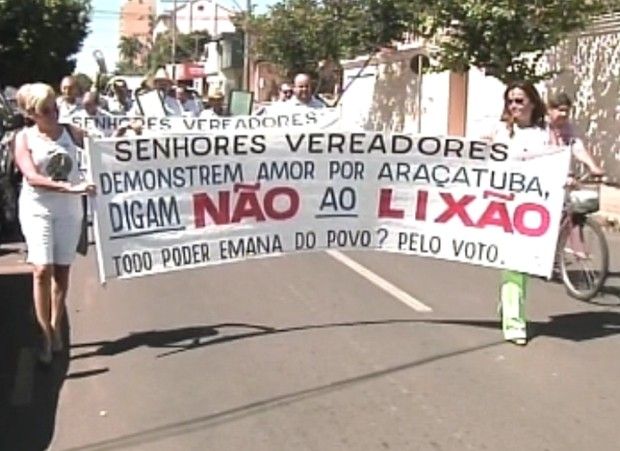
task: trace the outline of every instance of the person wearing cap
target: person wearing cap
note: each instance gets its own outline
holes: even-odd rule
[[[216,116],[225,116],[224,105],[224,94],[218,87],[209,93],[208,100],[208,108],[204,110],[200,115],[201,117],[217,115]]]
[[[107,98],[108,110],[111,114],[118,115],[127,115],[133,110],[133,102],[126,83],[123,79],[117,79],[113,81],[111,86],[112,90],[111,96]]]
[[[173,81],[168,75],[164,68],[160,67],[155,73],[153,77],[153,88],[165,91],[167,91],[171,89],[173,85]]]
[[[163,94],[163,105],[167,116],[182,116],[182,108],[177,100],[173,82],[164,68],[160,67],[155,73],[153,77],[153,89],[160,90]]]
[[[183,116],[198,117],[202,111],[202,107],[191,92],[186,86],[180,85],[176,87],[176,98],[179,104]]]

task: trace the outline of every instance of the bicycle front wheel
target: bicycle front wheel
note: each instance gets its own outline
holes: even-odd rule
[[[573,222],[572,227],[567,227],[561,231],[559,246],[559,260],[561,277],[569,295],[580,300],[587,301],[596,296],[603,286],[607,277],[609,266],[609,254],[607,242],[601,225],[590,217],[580,218]]]

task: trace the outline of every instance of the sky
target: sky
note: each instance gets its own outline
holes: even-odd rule
[[[76,56],[76,71],[84,73],[92,77],[98,69],[92,53],[97,49],[101,50],[105,57],[108,70],[113,71],[117,63],[120,23],[119,25],[120,9],[125,0],[92,0],[93,11],[89,28],[90,32],[84,41],[81,50]],[[251,0],[257,12],[265,11],[265,6],[275,4],[278,0]],[[157,0],[157,14],[161,13],[172,8],[172,0]],[[237,4],[244,6],[246,0],[220,0],[219,3],[232,9],[238,9]],[[181,4],[185,0],[177,0],[177,4]]]

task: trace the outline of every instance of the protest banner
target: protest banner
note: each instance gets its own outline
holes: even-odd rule
[[[178,134],[126,139],[90,140],[88,148],[91,164],[91,174],[98,190],[95,205],[95,234],[101,279],[126,278],[237,261],[249,258],[328,249],[380,250],[515,270],[549,277],[557,239],[570,151],[555,148],[533,150],[526,159],[512,159],[507,145],[457,138],[368,132],[348,133],[321,131],[306,133],[269,134],[246,132],[199,135]]]
[[[200,117],[162,116],[119,116],[107,114],[106,115],[90,116],[79,114],[70,117],[69,122],[78,127],[85,130],[100,130],[102,135],[111,136],[115,130],[132,124],[141,126],[142,135],[155,136],[170,133],[210,133],[252,131],[260,130],[264,132],[271,130],[280,130],[287,131],[297,129],[318,128],[323,129],[333,126],[339,119],[339,110],[326,109],[292,108],[290,110],[280,113],[275,112],[263,115],[239,116],[226,117],[213,115]]]

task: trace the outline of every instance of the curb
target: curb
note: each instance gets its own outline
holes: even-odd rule
[[[10,275],[30,273],[32,272],[32,266],[25,262],[26,252],[25,245],[22,243],[8,243],[0,245],[0,275]]]

